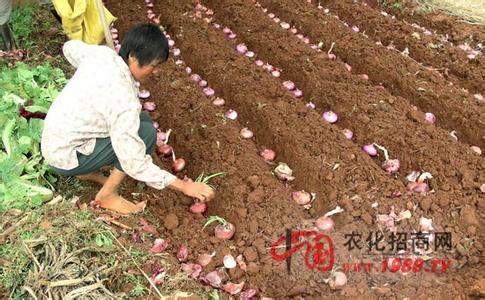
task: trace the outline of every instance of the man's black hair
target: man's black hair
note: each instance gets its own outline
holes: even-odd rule
[[[167,39],[158,26],[151,24],[140,24],[133,27],[126,33],[121,45],[119,55],[127,62],[130,55],[135,57],[138,61],[141,67],[146,65],[158,59],[165,61],[168,59],[169,51],[169,47]]]

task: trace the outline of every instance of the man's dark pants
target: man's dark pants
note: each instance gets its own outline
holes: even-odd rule
[[[94,150],[90,155],[84,155],[77,152],[77,155],[79,166],[71,170],[64,170],[52,167],[51,168],[57,173],[66,176],[75,176],[88,174],[97,171],[102,167],[107,166],[112,166],[121,171],[123,170],[112,146],[110,138],[102,138],[96,139],[96,142]],[[138,133],[145,144],[147,154],[151,154],[154,150],[156,142],[157,135],[151,119],[147,112],[142,112],[140,115],[140,127]]]

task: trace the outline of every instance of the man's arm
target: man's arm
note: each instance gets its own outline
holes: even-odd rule
[[[148,185],[158,189],[162,189],[176,181],[176,177],[172,174],[164,170],[153,164],[151,156],[146,154],[146,147],[143,141],[138,135],[138,131],[140,123],[138,110],[134,107],[111,117],[111,121],[109,125],[110,136],[114,151],[125,173],[135,179],[147,183]]]

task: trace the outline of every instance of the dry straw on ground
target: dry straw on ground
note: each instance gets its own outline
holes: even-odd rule
[[[457,17],[464,20],[465,22],[473,24],[485,25],[485,0],[416,0],[425,10],[430,11],[442,11],[446,13]]]

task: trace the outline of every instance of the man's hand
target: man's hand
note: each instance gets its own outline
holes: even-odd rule
[[[214,196],[214,190],[207,185],[202,183],[194,182],[190,180],[185,181],[185,180],[176,179],[169,187],[175,190],[183,192],[187,196],[198,199],[202,202],[207,202],[211,200]]]
[[[186,195],[193,198],[196,198],[202,202],[207,202],[211,200],[214,196],[214,192],[212,188],[211,188],[207,185],[203,183],[195,182],[186,182],[186,186],[182,192]]]

